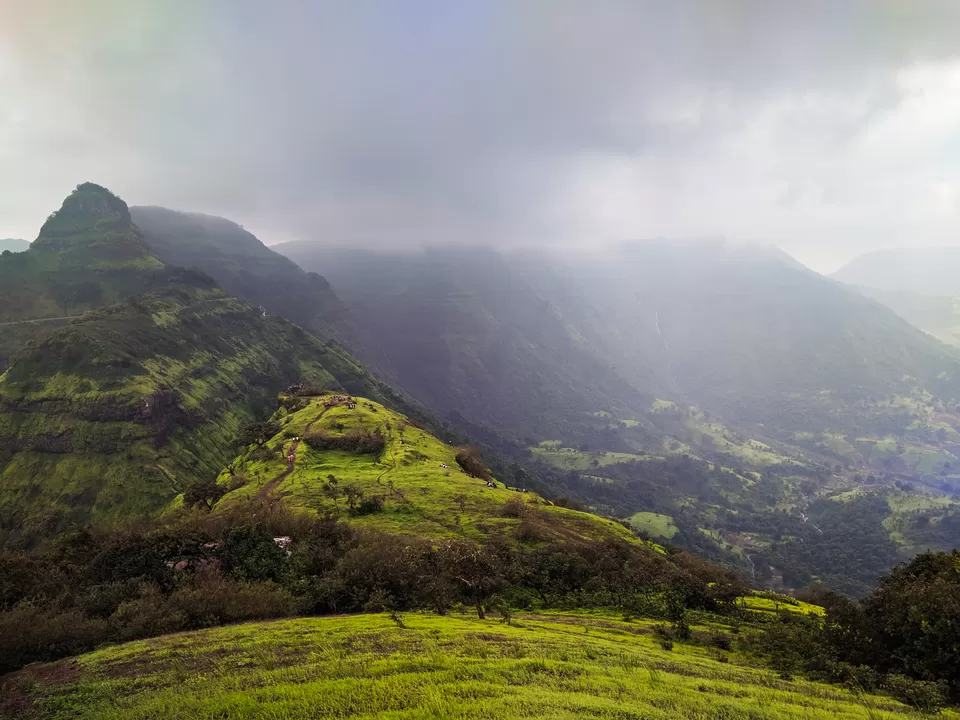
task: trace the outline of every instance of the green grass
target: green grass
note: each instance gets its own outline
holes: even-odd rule
[[[606,466],[626,462],[643,460],[645,456],[630,453],[601,451],[583,451],[572,448],[562,447],[556,444],[548,444],[542,443],[537,447],[530,448],[533,455],[536,459],[557,468],[570,471],[584,471],[593,468]]]
[[[411,533],[422,536],[480,539],[494,533],[517,531],[522,524],[530,540],[633,538],[629,531],[618,523],[587,513],[556,507],[531,492],[519,493],[498,482],[491,489],[484,481],[465,474],[455,460],[457,450],[410,423],[404,416],[368,399],[358,398],[354,409],[343,404],[325,407],[325,397],[310,398],[308,406],[290,414],[282,409],[277,416],[284,429],[266,445],[283,448],[283,454],[276,452],[271,460],[254,460],[254,450],[250,450],[220,474],[219,482],[228,486],[242,478],[243,484],[220,500],[218,511],[249,500],[276,501],[304,511],[337,515],[359,526],[392,533]],[[287,467],[285,458],[295,444],[293,438],[304,435],[308,429],[336,434],[357,430],[382,433],[387,443],[380,456],[339,451],[318,451],[301,441],[295,453],[294,471],[281,478]],[[378,496],[383,499],[383,510],[357,517],[350,515],[345,492],[350,487],[367,497]],[[329,476],[336,477],[339,496],[335,502],[330,492]],[[519,515],[504,508],[510,502],[520,502]]]
[[[594,719],[783,720],[890,720],[917,716],[890,698],[855,694],[845,689],[801,680],[783,680],[771,671],[749,666],[739,654],[697,644],[676,644],[671,652],[661,648],[652,633],[653,623],[565,614],[517,616],[513,625],[465,616],[407,615],[402,629],[384,615],[289,620],[224,627],[110,647],[50,666],[33,666],[14,679],[16,690],[36,720],[229,720],[255,718],[275,720],[312,720],[319,718],[420,720],[428,718],[566,720]]]
[[[824,608],[797,600],[793,600],[789,602],[778,601],[768,597],[754,595],[741,598],[743,606],[752,611],[759,612],[779,612],[784,611],[799,614],[821,616],[825,614]]]
[[[629,522],[634,529],[647,532],[651,537],[657,537],[669,540],[677,533],[678,529],[671,516],[650,512],[637,512],[629,518]]]

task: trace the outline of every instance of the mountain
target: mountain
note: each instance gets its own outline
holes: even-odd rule
[[[582,433],[584,417],[612,408],[627,410],[650,404],[654,398],[631,386],[591,350],[585,338],[496,253],[483,250],[439,250],[416,255],[366,253],[361,251],[330,251],[312,246],[282,246],[290,258],[307,268],[322,268],[336,280],[336,290],[343,297],[367,341],[356,349],[362,358],[377,368],[381,375],[419,399],[443,417],[521,436],[554,437],[560,428],[575,437]]]
[[[651,372],[644,367],[638,373],[630,358],[652,357],[659,382],[658,391],[669,391],[671,398],[698,405],[732,422],[759,425],[785,440],[800,431],[846,430],[881,425],[890,413],[869,400],[929,392],[952,408],[960,394],[960,356],[878,304],[848,288],[807,270],[781,253],[750,247],[708,242],[694,244],[653,242],[627,246],[612,254],[581,258],[565,275],[565,282],[576,283],[600,319],[591,329],[603,340],[605,349],[631,383],[643,387]]]
[[[79,186],[45,222],[37,238],[25,252],[0,256],[0,323],[78,315],[84,312],[118,302],[164,283],[167,270],[162,262],[152,255],[140,232],[132,223],[126,204],[107,190],[90,182]]]
[[[209,275],[228,292],[252,304],[263,307],[268,313],[283,316],[321,338],[334,338],[350,344],[354,330],[348,311],[322,275],[306,272],[288,259],[266,247],[260,240],[237,224],[223,218],[195,213],[183,213],[159,207],[132,207],[131,212],[132,219],[141,231],[153,254],[166,264],[198,269]]]
[[[885,305],[913,325],[932,335],[945,344],[960,347],[960,295],[929,295],[911,291],[883,290],[870,287],[857,286],[858,292]]]
[[[301,242],[276,248],[306,268],[324,268],[372,344],[357,349],[366,362],[458,427],[535,466],[555,495],[578,497],[599,512],[631,518],[636,528],[744,567],[769,583],[798,587],[817,577],[830,579],[859,594],[897,559],[927,547],[948,547],[960,540],[957,504],[948,497],[960,491],[960,355],[882,305],[840,283],[813,273],[779,251],[715,241],[679,242],[655,241],[627,245],[605,253],[499,253],[489,250],[439,250],[402,254],[341,250]]]
[[[909,291],[929,295],[960,295],[960,247],[935,247],[934,248],[892,249],[870,252],[855,258],[831,276],[835,279],[851,285],[891,291]]]
[[[688,244],[653,242],[626,246],[613,252],[564,258],[547,254],[499,255],[491,251],[446,250],[396,256],[299,244],[280,246],[279,250],[306,267],[326,267],[362,328],[378,339],[375,346],[361,348],[363,356],[442,415],[458,414],[473,423],[500,425],[542,439],[558,437],[591,412],[605,411],[624,419],[644,420],[655,396],[700,408],[734,425],[784,442],[797,443],[799,433],[882,431],[901,413],[893,399],[933,396],[929,408],[951,413],[960,397],[960,354],[913,327],[888,309],[845,286],[807,270],[781,253],[711,242]]]
[[[215,476],[232,457],[240,428],[273,410],[278,392],[296,383],[332,388],[402,405],[402,399],[363,369],[336,344],[321,341],[281,317],[264,316],[262,311],[227,294],[204,274],[168,266],[152,255],[122,201],[101,187],[83,184],[48,221],[28,252],[0,258],[0,274],[17,285],[2,284],[4,298],[23,300],[7,314],[22,317],[38,313],[79,313],[112,300],[121,301],[86,313],[81,318],[43,324],[43,335],[27,340],[12,356],[0,382],[0,540],[47,537],[79,524],[107,525],[160,511],[189,484]],[[39,327],[37,323],[23,322],[16,327]]]
[[[30,243],[27,240],[7,238],[8,239],[0,239],[0,253],[7,252],[19,253],[25,251],[29,248]]]

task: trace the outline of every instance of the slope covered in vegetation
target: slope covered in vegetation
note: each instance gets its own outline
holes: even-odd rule
[[[267,717],[291,720],[324,717],[358,718],[538,718],[554,720],[590,717],[669,719],[763,718],[771,720],[895,719],[915,717],[914,710],[891,698],[783,676],[752,663],[736,646],[728,627],[713,624],[696,627],[692,643],[667,643],[657,636],[655,623],[567,613],[515,615],[510,624],[461,616],[373,615],[241,625],[113,647],[58,664],[24,671],[16,699],[25,719],[90,718],[120,720],[151,717],[208,719]],[[741,637],[751,631],[749,625],[740,628]]]
[[[583,512],[557,507],[524,488],[510,488],[464,461],[463,452],[442,442],[401,414],[375,401],[335,394],[287,397],[272,421],[277,434],[253,446],[219,475],[221,487],[232,490],[217,503],[215,511],[227,511],[238,503],[260,500],[349,519],[353,524],[393,533],[477,539],[504,532],[526,541],[630,539],[632,535],[620,524]]]
[[[140,232],[133,224],[126,204],[104,188],[91,183],[83,183],[65,199],[60,209],[50,215],[36,239],[25,252],[0,255],[0,323],[61,316],[78,315],[86,311],[121,301],[165,282],[166,270],[162,262],[152,256]]]
[[[299,381],[402,403],[399,397],[370,375],[334,343],[323,342],[280,317],[265,317],[261,310],[226,294],[207,275],[167,265],[152,255],[122,200],[97,185],[83,184],[65,200],[62,208],[50,217],[27,253],[0,256],[0,315],[12,323],[1,327],[0,374],[0,543],[51,537],[72,526],[112,524],[155,513],[191,484],[203,478],[213,479],[235,453],[239,428],[272,412],[278,392]]]
[[[315,272],[306,272],[287,258],[266,247],[259,239],[242,227],[226,219],[197,213],[184,213],[153,206],[130,208],[133,221],[142,232],[153,254],[166,264],[190,268],[196,268],[213,277],[226,291],[254,305],[264,307],[269,314],[276,314],[296,323],[322,339],[335,338],[349,344],[355,331],[350,315],[325,278]]]

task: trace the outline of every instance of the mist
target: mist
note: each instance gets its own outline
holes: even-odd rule
[[[73,186],[88,179],[105,185],[129,202],[229,216],[270,244],[299,240],[394,249],[445,244],[593,249],[646,237],[718,237],[779,246],[816,270],[829,272],[859,253],[878,248],[950,245],[958,238],[960,92],[960,8],[953,2],[660,2],[386,2],[122,1],[0,0],[0,236],[33,238],[46,215]]]

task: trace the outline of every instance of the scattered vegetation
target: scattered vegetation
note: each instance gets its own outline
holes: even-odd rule
[[[316,430],[306,433],[302,439],[313,449],[318,451],[337,450],[353,453],[378,455],[383,452],[386,442],[382,433],[378,430],[367,432],[359,429],[355,429],[342,433],[334,433],[320,430]]]

